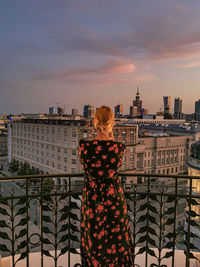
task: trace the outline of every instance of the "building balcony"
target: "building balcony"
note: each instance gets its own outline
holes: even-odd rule
[[[74,179],[79,178],[83,185],[84,178],[83,174],[68,174],[43,175],[6,177],[0,178],[0,256],[0,267],[9,266],[28,266],[32,267],[49,266],[77,267],[81,266],[80,251],[80,228],[82,189],[81,184],[74,183]],[[121,172],[119,176],[125,192],[133,244],[134,244],[134,264],[138,267],[170,266],[175,267],[192,267],[199,266],[200,250],[200,232],[199,215],[196,211],[199,206],[200,196],[192,193],[192,179],[200,179],[200,177],[171,175],[141,174]],[[53,186],[51,178],[56,182]],[[66,183],[62,182],[64,178]]]

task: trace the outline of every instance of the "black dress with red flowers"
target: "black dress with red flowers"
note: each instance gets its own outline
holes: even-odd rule
[[[79,142],[79,155],[81,163],[84,169],[84,175],[85,177],[82,195],[81,212],[81,258],[83,266],[102,267],[106,266],[115,267],[133,267],[133,246],[127,210],[127,206],[124,192],[118,174],[118,170],[122,163],[122,159],[123,153],[126,148],[125,144],[112,140],[91,140],[81,139]]]

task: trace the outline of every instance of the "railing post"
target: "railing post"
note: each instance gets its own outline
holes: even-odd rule
[[[68,267],[72,266],[69,264],[71,264],[70,253],[71,246],[70,241],[70,212],[71,196],[71,176],[69,176],[69,181],[68,194],[69,192],[68,199],[69,214],[68,217]]]
[[[26,235],[27,241],[27,253],[26,262],[26,266],[29,267],[29,227],[28,223],[29,223],[28,217],[29,215],[28,210],[29,206],[28,191],[28,178],[26,178],[25,182],[26,180],[26,215],[27,221],[26,225],[27,231]]]
[[[42,206],[43,202],[43,179],[44,178],[40,177],[40,191],[41,195],[40,202],[40,230],[41,246],[41,267],[44,267],[43,250],[43,220],[42,216],[43,204]]]

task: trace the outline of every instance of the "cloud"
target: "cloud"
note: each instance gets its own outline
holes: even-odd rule
[[[44,81],[50,80],[57,82],[66,82],[70,84],[81,86],[109,86],[115,84],[122,84],[147,83],[155,81],[156,77],[153,73],[137,70],[135,66],[131,61],[124,59],[119,58],[115,59],[115,58],[107,61],[102,65],[91,68],[78,68],[70,69],[63,71],[57,71],[53,72],[53,71],[44,72],[40,73],[33,77],[33,79]]]
[[[123,59],[111,59],[113,60],[108,60],[103,64],[99,66],[86,68],[88,67],[81,68],[67,69],[66,71],[54,72],[51,71],[42,73],[37,75],[36,78],[43,80],[53,79],[54,80],[67,80],[71,81],[75,79],[80,78],[84,76],[91,76],[95,77],[99,76],[114,75],[124,74],[131,73],[135,70],[135,65],[131,62],[127,60]]]
[[[200,66],[200,60],[198,61],[193,61],[186,63],[182,64],[178,64],[171,67],[175,68],[179,68],[184,69],[198,67]]]

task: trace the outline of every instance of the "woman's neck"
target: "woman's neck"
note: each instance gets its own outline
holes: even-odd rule
[[[109,135],[109,133],[103,133],[99,131],[98,130],[97,135],[95,139],[102,140],[107,140],[111,139]]]

